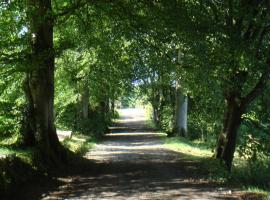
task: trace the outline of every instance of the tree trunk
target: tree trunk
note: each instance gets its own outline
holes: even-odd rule
[[[85,87],[82,93],[81,98],[81,103],[80,101],[81,107],[81,118],[83,119],[87,119],[89,116],[89,96],[90,96],[88,87]]]
[[[152,103],[153,113],[152,112],[153,118],[153,120],[155,124],[159,126],[160,124],[158,110],[157,106]]]
[[[109,98],[106,98],[105,103],[105,110],[106,116],[109,116],[110,114],[110,102]]]
[[[154,122],[159,128],[161,125],[161,109],[163,102],[161,102],[160,93],[159,91],[155,91],[153,94],[153,95],[150,100],[153,110],[153,114],[152,112]]]
[[[116,100],[112,99],[110,101],[110,109],[113,116],[115,113],[115,101]]]
[[[174,130],[175,134],[181,136],[186,137],[188,136],[187,125],[187,115],[188,101],[188,97],[182,94],[179,87],[176,88],[175,113],[175,119]]]
[[[34,146],[36,142],[35,143],[35,138],[36,128],[35,124],[34,107],[33,98],[30,90],[29,79],[30,78],[28,73],[26,73],[26,75],[23,85],[24,83],[23,87],[27,104],[25,107],[24,114],[23,112],[22,128],[21,133],[22,131],[23,142],[22,140],[23,146]]]
[[[107,120],[108,115],[110,111],[109,100],[108,98],[105,99],[104,97],[104,99],[100,101],[99,105],[100,109],[100,112],[104,120]]]
[[[54,71],[55,67],[53,45],[53,24],[51,2],[50,0],[28,0],[28,12],[31,24],[32,40],[32,70],[29,74],[28,84],[30,89],[28,94],[33,99],[29,102],[33,108],[33,115],[35,135],[36,144],[40,153],[40,158],[48,164],[55,164],[59,162],[59,158],[63,158],[63,149],[59,142],[54,124]]]
[[[235,97],[227,99],[227,109],[225,113],[222,132],[220,134],[217,142],[216,153],[216,158],[223,160],[225,163],[228,171],[231,171],[232,163],[236,146],[237,134],[239,128],[241,124],[241,118],[243,111],[243,110],[237,101]]]

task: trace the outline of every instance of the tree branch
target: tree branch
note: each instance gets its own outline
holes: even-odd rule
[[[54,18],[60,17],[66,15],[67,15],[73,12],[82,6],[81,5],[82,0],[78,0],[77,2],[61,11],[55,14],[54,13]],[[85,1],[84,3],[86,3]]]
[[[241,106],[242,108],[246,108],[256,97],[263,93],[267,86],[267,84],[270,78],[270,58],[267,59],[267,64],[269,68],[267,68],[267,69],[261,76],[255,87],[243,98],[242,97]]]
[[[84,6],[88,3],[90,2],[82,0],[77,0],[75,3],[68,7],[67,7],[59,12],[54,14],[53,13],[53,18],[56,19],[59,17],[66,16],[64,15],[69,15],[76,11],[78,9],[79,9]]]
[[[270,127],[268,126],[270,125],[260,123],[260,122],[253,119],[247,116],[246,116],[244,117],[243,118],[244,122],[249,123],[256,128],[264,132],[265,133],[269,134],[269,131],[268,131]]]

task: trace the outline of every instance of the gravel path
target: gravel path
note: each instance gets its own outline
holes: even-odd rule
[[[183,200],[224,199],[238,199],[232,190],[215,185],[205,181],[199,171],[200,164],[194,161],[183,159],[179,153],[166,149],[163,144],[161,139],[164,135],[154,132],[144,124],[145,117],[143,110],[137,109],[126,109],[121,111],[122,117],[117,126],[111,128],[111,133],[106,136],[104,142],[98,145],[85,156],[97,165],[98,171],[95,175],[91,175],[86,171],[79,175],[63,178],[63,184],[57,188],[43,195],[43,200],[51,200],[55,199],[68,200],[100,200],[174,200],[179,199]]]

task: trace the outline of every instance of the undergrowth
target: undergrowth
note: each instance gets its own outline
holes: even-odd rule
[[[171,138],[165,138],[165,146],[170,149],[174,151],[181,152],[184,158],[189,159],[200,161],[202,173],[203,172],[208,174],[208,179],[225,183],[239,187],[239,186],[246,190],[250,192],[262,193],[266,195],[266,199],[270,199],[270,159],[259,160],[255,162],[250,162],[246,160],[242,159],[238,156],[235,157],[232,172],[228,173],[220,162],[219,160],[214,159],[213,155],[214,153],[210,146],[204,142],[197,140],[192,141],[185,138],[177,137]]]
[[[11,138],[1,138],[0,143],[0,188],[1,198],[8,198],[4,196],[12,195],[12,191],[20,185],[25,183],[30,182],[35,179],[42,179],[47,177],[46,167],[41,165],[35,158],[36,152],[35,148],[22,148],[16,144],[16,140]],[[74,133],[71,138],[66,138],[62,143],[67,150],[71,151],[80,157],[85,155],[94,145],[96,141],[94,137],[77,133]]]

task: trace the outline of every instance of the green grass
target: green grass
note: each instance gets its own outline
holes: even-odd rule
[[[200,172],[208,175],[208,179],[212,181],[221,182],[225,182],[228,175],[227,171],[220,165],[219,161],[213,158],[213,151],[206,145],[199,140],[191,141],[185,138],[181,137],[173,137],[169,138],[165,138],[165,147],[173,151],[176,151],[180,153],[183,159],[198,161],[200,162]]]
[[[256,187],[248,186],[250,187],[243,187],[244,190],[248,192],[253,193],[260,194],[264,196],[263,200],[270,200],[270,190],[263,190]]]
[[[12,134],[14,135],[3,137],[5,136],[0,137],[0,146],[10,146],[16,144],[20,136],[17,134]]]
[[[34,149],[30,148],[23,149],[18,147],[17,147],[16,143],[18,139],[18,136],[14,135],[11,136],[13,137],[4,137],[0,138],[0,159],[8,156],[13,155],[19,158],[20,158],[30,164],[32,163],[32,161],[34,153]],[[70,138],[65,139],[62,143],[64,146],[73,152],[77,154],[82,156],[93,147],[95,143],[95,139],[90,136],[77,133]]]
[[[173,137],[171,138],[166,138],[165,141],[165,146],[170,149],[176,151],[186,154],[192,157],[192,156],[199,157],[211,157],[213,154],[213,152],[205,145],[198,140],[196,141],[190,141],[187,139],[179,137]]]
[[[16,134],[14,134],[9,137],[1,137],[0,140],[0,158],[4,158],[8,156],[13,155],[21,159],[30,164],[32,163],[33,153],[33,149],[31,148],[25,148],[23,149],[18,147],[17,144],[18,141],[20,136]]]
[[[38,177],[40,180],[48,176],[46,165],[45,167],[41,161],[39,164],[39,159],[36,159],[36,148],[20,148],[18,144],[18,138],[15,134],[8,137],[1,137],[0,140],[0,190],[1,196],[10,194],[16,189],[17,185],[26,184]],[[82,156],[92,148],[95,144],[95,140],[91,137],[86,135],[78,134],[74,134],[71,138],[65,139],[62,143],[65,147],[72,151],[79,156],[73,157],[75,155],[71,154],[70,160],[76,157],[76,161],[78,161],[77,157]]]
[[[220,162],[212,157],[214,153],[208,144],[204,143],[199,140],[191,141],[185,138],[174,137],[172,138],[165,138],[165,145],[168,149],[182,153],[182,156],[186,159],[196,160],[200,162],[202,172],[208,173],[208,178],[212,180],[219,181],[240,187],[249,192],[261,193],[265,195],[266,199],[270,199],[270,170],[269,172],[270,160],[265,160],[259,161],[251,165],[247,160],[242,159],[237,156],[234,160],[234,164],[233,169],[231,174],[228,173],[220,163]]]
[[[70,138],[66,138],[62,143],[64,146],[73,152],[79,155],[83,156],[92,148],[93,148],[97,140],[90,136],[77,133],[71,136],[73,137]]]
[[[29,148],[25,149],[16,148],[2,147],[0,145],[0,158],[3,158],[7,156],[14,155],[17,157],[18,157],[30,164],[31,162],[32,164],[33,153],[33,149]]]

